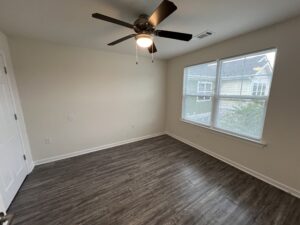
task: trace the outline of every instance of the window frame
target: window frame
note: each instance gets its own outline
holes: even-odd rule
[[[183,122],[207,129],[214,133],[218,133],[227,136],[258,144],[264,147],[267,145],[263,138],[263,134],[264,132],[266,115],[268,107],[268,104],[272,87],[272,83],[274,74],[275,73],[276,63],[278,56],[278,47],[273,47],[267,49],[259,50],[241,54],[227,57],[220,58],[195,64],[184,66],[183,72],[182,101],[181,112],[181,116],[180,120]],[[233,95],[225,95],[220,96],[220,82],[221,78],[220,74],[221,70],[221,61],[238,58],[245,56],[249,57],[253,55],[264,54],[273,51],[275,52],[274,66],[273,68],[271,82],[270,80],[268,95],[266,96],[257,96],[247,95],[243,96]],[[215,90],[212,90],[212,94],[211,98],[212,104],[211,118],[210,125],[208,125],[185,119],[184,117],[185,107],[185,78],[184,69],[190,67],[200,65],[208,64],[211,63],[217,63],[216,73]],[[246,135],[240,134],[219,128],[215,126],[217,115],[218,106],[220,99],[246,100],[264,100],[265,105],[262,117],[263,121],[261,133],[259,138],[254,138]],[[251,95],[252,93],[252,86],[251,88]]]

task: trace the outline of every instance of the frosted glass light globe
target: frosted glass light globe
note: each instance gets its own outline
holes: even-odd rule
[[[137,45],[143,48],[147,48],[151,46],[153,44],[153,40],[151,35],[145,34],[141,34],[139,35],[138,35],[136,39]]]

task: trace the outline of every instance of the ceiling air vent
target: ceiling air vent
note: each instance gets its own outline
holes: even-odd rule
[[[212,35],[213,33],[210,31],[206,31],[204,32],[203,32],[195,36],[195,38],[200,39],[202,39]]]

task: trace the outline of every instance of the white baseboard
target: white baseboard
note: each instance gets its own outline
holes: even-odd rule
[[[32,160],[27,164],[28,171],[28,175],[29,174],[33,171],[35,164]]]
[[[155,137],[160,136],[165,134],[165,132],[159,132],[161,133],[157,133],[129,139],[120,141],[113,143],[100,146],[77,151],[66,154],[55,156],[39,160],[35,161],[34,160],[34,165],[39,165],[48,163],[64,159],[73,157],[98,151],[103,150],[114,147],[122,145],[139,141]]]
[[[288,186],[282,183],[262,174],[244,166],[240,164],[209,150],[201,146],[197,145],[186,139],[166,131],[166,134],[180,141],[197,149],[203,152],[232,166],[240,170],[257,178],[265,182],[294,196],[298,198],[300,198],[300,191],[294,188]]]

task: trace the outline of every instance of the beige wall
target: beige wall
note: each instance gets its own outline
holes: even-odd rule
[[[17,38],[10,38],[10,44],[17,82],[24,111],[33,157],[35,161],[109,144],[129,139],[163,132],[165,127],[165,85],[166,63],[158,60],[153,64],[149,58],[140,57],[140,65],[135,65],[135,56],[112,53],[55,44],[39,41]]]
[[[300,17],[287,22],[270,27],[235,38],[201,50],[179,57],[173,59],[168,62],[167,73],[167,115],[166,130],[172,134],[174,134],[191,142],[196,145],[201,146],[222,157],[230,160],[276,181],[292,188],[300,194],[300,144],[299,140],[300,136],[300,94],[299,90],[300,78],[300,28]],[[185,66],[198,63],[205,62],[219,58],[232,56],[264,49],[277,46],[278,50],[277,60],[266,118],[263,137],[268,145],[266,148],[217,133],[212,132],[207,129],[185,123],[179,120],[181,116],[182,84],[183,70]]]

